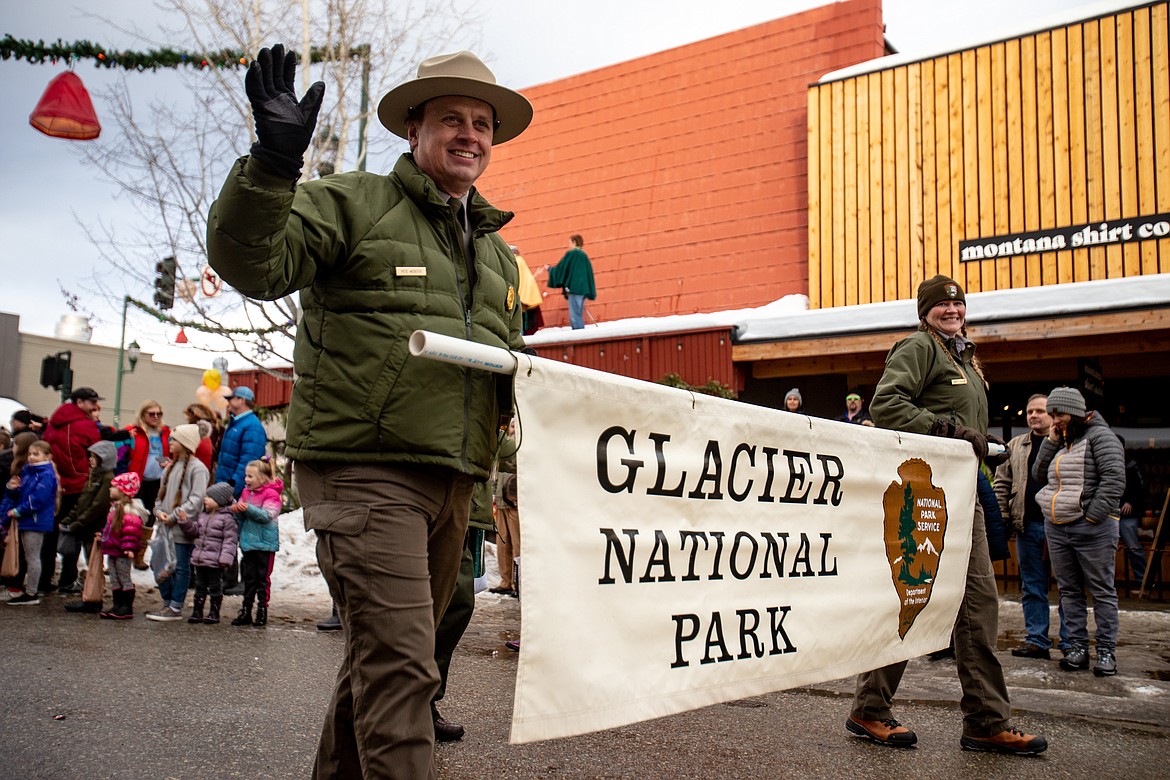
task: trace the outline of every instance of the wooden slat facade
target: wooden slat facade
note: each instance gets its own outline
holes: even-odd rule
[[[1170,238],[960,262],[959,242],[1170,212],[1170,34],[1166,1],[929,59],[814,85],[809,89],[809,292],[811,308],[913,298],[919,281],[941,272],[952,276],[972,292],[1170,272]]]

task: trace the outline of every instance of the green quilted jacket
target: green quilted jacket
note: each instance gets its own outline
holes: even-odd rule
[[[887,355],[885,369],[875,390],[870,410],[875,423],[880,427],[927,435],[938,418],[973,428],[986,434],[988,428],[988,403],[984,384],[972,365],[976,345],[969,343],[954,363],[928,333],[921,330],[895,344]]]
[[[208,255],[211,266],[238,291],[254,299],[275,300],[299,290],[303,317],[297,329],[294,357],[296,375],[290,400],[287,453],[291,458],[309,461],[400,462],[446,466],[482,479],[488,477],[498,440],[497,382],[509,378],[408,355],[408,337],[417,328],[502,348],[521,349],[517,267],[507,246],[496,233],[514,215],[495,209],[473,189],[469,201],[477,280],[471,292],[456,224],[445,197],[406,153],[388,176],[354,171],[294,186],[243,157],[233,167],[208,217]]]

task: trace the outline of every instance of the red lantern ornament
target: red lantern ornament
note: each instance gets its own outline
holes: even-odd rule
[[[71,71],[66,71],[55,77],[49,84],[29,118],[30,125],[48,136],[73,140],[92,140],[99,136],[101,128],[89,95],[79,77]]]

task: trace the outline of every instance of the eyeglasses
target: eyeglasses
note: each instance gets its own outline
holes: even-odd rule
[[[847,401],[861,401],[861,396],[853,394],[851,395],[847,395],[845,399]]]
[[[144,416],[153,417],[161,417],[163,413],[160,409],[156,411],[148,411],[144,413]]]

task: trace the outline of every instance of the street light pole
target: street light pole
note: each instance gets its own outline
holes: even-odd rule
[[[118,354],[118,368],[117,372],[113,416],[113,421],[115,428],[119,425],[120,417],[123,374],[134,372],[139,357],[141,353],[141,349],[136,340],[131,342],[128,348],[125,347],[126,322],[128,305],[130,298],[124,295],[122,311],[122,326]],[[124,363],[128,359],[129,369],[124,369]]]

